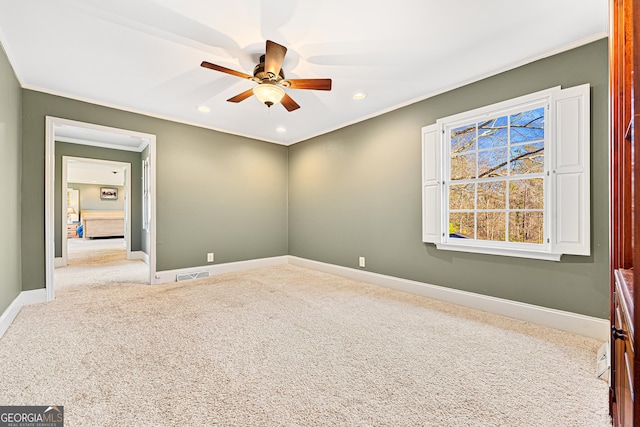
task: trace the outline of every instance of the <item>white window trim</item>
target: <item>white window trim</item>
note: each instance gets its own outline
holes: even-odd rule
[[[437,249],[465,252],[559,261],[563,254],[590,255],[590,113],[589,84],[562,90],[560,86],[440,119],[435,124],[422,128],[423,200],[423,242],[435,243]],[[444,129],[458,123],[468,123],[488,115],[498,115],[503,111],[541,103],[548,105],[545,135],[545,242],[541,244],[521,244],[473,240],[466,240],[462,243],[449,238],[444,207],[448,206],[448,197],[444,190],[444,177],[448,177],[448,141]]]
[[[512,257],[538,259],[553,261],[560,261],[561,255],[547,251],[540,251],[509,248],[501,248],[484,245],[463,245],[452,243],[436,243],[437,249],[451,251],[486,254],[491,255],[508,256]]]

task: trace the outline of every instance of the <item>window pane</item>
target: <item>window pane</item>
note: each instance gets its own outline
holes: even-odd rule
[[[494,182],[486,182],[478,183],[478,203],[477,208],[478,210],[489,209],[506,209],[506,181],[496,181]]]
[[[449,233],[450,237],[459,238],[474,239],[474,213],[450,213],[449,218]]]
[[[540,173],[544,171],[544,145],[543,141],[538,143],[524,144],[511,147],[511,175],[517,175],[535,173]]]
[[[510,116],[511,126],[511,142],[513,143],[535,141],[544,139],[544,106],[536,109],[527,111]]]
[[[477,240],[505,241],[506,231],[506,213],[502,212],[478,212],[477,217],[478,224],[477,225]]]
[[[475,184],[463,184],[461,185],[451,185],[449,188],[449,209],[453,210],[468,209],[474,209],[475,191]]]
[[[524,179],[514,180],[510,182],[509,191],[509,209],[544,209],[544,180],[541,178],[535,178],[533,179]]]
[[[544,221],[542,212],[511,212],[509,216],[509,242],[517,242],[538,244],[542,244],[544,240]]]
[[[448,201],[449,237],[485,241],[541,244],[544,239],[544,196],[545,178],[541,176],[545,169],[545,106],[498,117],[487,114],[487,119],[449,129],[449,148]]]
[[[459,155],[451,157],[450,168],[451,166],[450,176],[450,180],[471,179],[476,177],[476,153],[470,153],[472,154]]]
[[[451,130],[451,144],[450,151],[452,154],[459,153],[466,151],[475,150],[476,132],[476,126],[475,124],[476,123],[464,126]]]
[[[507,163],[507,148],[502,149],[495,149],[484,151],[478,153],[478,178],[500,176],[506,176],[508,172]]]
[[[478,149],[491,148],[505,146],[507,143],[508,136],[507,125],[507,116],[506,116],[484,122],[478,123]]]

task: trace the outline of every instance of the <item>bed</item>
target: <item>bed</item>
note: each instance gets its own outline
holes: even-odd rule
[[[124,236],[124,211],[98,210],[81,210],[80,220],[83,226],[83,237],[86,239],[90,239],[96,237],[115,237]]]

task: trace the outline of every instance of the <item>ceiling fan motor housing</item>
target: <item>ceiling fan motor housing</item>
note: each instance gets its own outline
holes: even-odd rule
[[[255,66],[253,76],[260,82],[267,80],[268,81],[278,82],[285,79],[285,77],[282,67],[280,70],[278,76],[273,77],[265,71],[265,55],[261,55],[259,64]]]

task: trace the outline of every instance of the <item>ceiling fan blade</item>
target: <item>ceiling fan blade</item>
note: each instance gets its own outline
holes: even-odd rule
[[[234,70],[218,65],[210,63],[204,60],[201,64],[202,67],[207,68],[229,74],[239,77],[249,79],[253,78],[250,75]]]
[[[266,43],[265,64],[265,71],[273,78],[279,75],[285,55],[287,51],[287,48],[274,42],[268,39]]]
[[[300,106],[287,94],[285,94],[281,101],[281,104],[290,112],[300,108]]]
[[[249,89],[227,100],[229,102],[239,103],[240,102],[248,98],[253,95],[253,89]]]
[[[332,84],[332,79],[290,79],[285,81],[290,83],[289,87],[293,89],[298,89],[321,90],[331,90]]]

